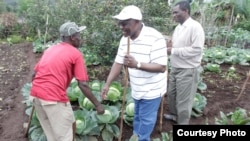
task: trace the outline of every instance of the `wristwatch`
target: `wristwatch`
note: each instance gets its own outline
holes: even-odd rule
[[[139,62],[137,62],[137,68],[139,69],[141,67],[141,63]]]

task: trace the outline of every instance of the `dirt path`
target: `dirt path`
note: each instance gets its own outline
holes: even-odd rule
[[[1,45],[0,48],[1,63],[0,66],[0,74],[1,82],[0,96],[3,100],[0,103],[0,110],[1,108],[0,115],[0,141],[28,141],[28,139],[24,138],[24,134],[23,123],[27,122],[28,118],[25,114],[25,105],[21,102],[24,100],[22,95],[20,91],[22,87],[25,83],[30,82],[32,72],[34,65],[38,58],[37,55],[33,54],[32,49],[32,43],[24,43],[10,46],[8,45]]]

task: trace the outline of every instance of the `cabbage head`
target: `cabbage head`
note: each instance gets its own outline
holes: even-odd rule
[[[134,103],[132,103],[134,102],[130,103],[127,105],[125,110],[127,115],[130,116],[134,116]]]
[[[79,96],[80,94],[81,96],[81,91],[79,87],[78,86],[74,87],[70,86],[67,90],[67,95],[70,101],[77,101]]]
[[[79,131],[80,131],[85,128],[85,121],[80,119],[77,119],[76,122],[76,130]]]
[[[94,81],[90,82],[90,86],[92,91],[101,91],[102,88],[105,83],[104,81],[96,80],[92,80]]]
[[[107,99],[113,102],[115,102],[119,100],[120,100],[121,97],[121,93],[118,88],[117,88],[113,86],[112,85],[109,89],[109,90],[107,94]]]
[[[110,111],[106,109],[105,110],[104,114],[100,115],[102,114],[98,115],[100,114],[97,115],[97,119],[103,123],[107,123],[112,119],[112,115]]]
[[[93,109],[95,107],[93,103],[86,97],[85,97],[83,101],[83,107],[87,109],[88,110]]]

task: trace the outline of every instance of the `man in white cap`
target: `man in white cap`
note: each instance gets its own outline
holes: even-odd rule
[[[132,89],[132,96],[134,100],[135,106],[134,110],[133,131],[133,136],[130,138],[134,140],[145,141],[150,141],[150,136],[154,128],[157,118],[157,114],[161,100],[162,96],[166,93],[167,81],[166,74],[167,56],[166,43],[164,38],[162,34],[153,28],[145,26],[142,22],[142,14],[139,8],[133,5],[129,5],[124,8],[119,14],[113,17],[114,19],[118,20],[118,25],[122,31],[123,37],[121,38],[117,54],[115,60],[108,77],[105,85],[102,91],[102,96],[105,100],[110,84],[119,75],[124,65],[128,67],[130,84]],[[130,50],[131,51],[127,52],[127,47],[130,46]]]
[[[39,120],[48,141],[70,141],[74,140],[75,130],[75,120],[72,108],[66,93],[66,90],[74,76],[78,82],[78,85],[84,95],[91,100],[92,103],[94,104],[98,114],[103,114],[104,110],[102,106],[91,92],[87,82],[88,78],[87,72],[82,53],[77,49],[81,44],[81,39],[80,32],[87,27],[79,27],[73,22],[65,22],[59,29],[62,42],[47,49],[44,53],[40,60],[36,65],[34,69],[34,74],[32,80],[31,96],[34,97],[33,103]]]

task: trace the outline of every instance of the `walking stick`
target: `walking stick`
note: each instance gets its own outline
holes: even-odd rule
[[[159,132],[162,132],[162,123],[163,117],[164,103],[165,95],[163,95],[161,100],[160,113],[160,123]],[[166,70],[166,77],[168,81],[168,70]],[[167,93],[168,92],[164,93],[167,94]]]
[[[162,132],[162,127],[163,113],[164,105],[164,101],[165,97],[164,99],[165,95],[163,95],[162,98],[161,103],[161,105],[160,108],[161,106],[160,111],[160,123],[159,132]]]
[[[119,141],[121,141],[122,137],[123,123],[124,108],[126,97],[127,84],[128,86],[127,82],[128,78],[128,68],[129,67],[125,66],[124,82],[125,87],[124,85],[124,88],[123,95],[122,104],[121,113],[120,128]],[[127,42],[127,55],[129,54],[130,50],[130,38],[128,35]]]
[[[242,95],[246,87],[247,82],[250,80],[250,70],[247,74],[247,77],[244,83],[243,82],[243,86],[240,93],[235,101],[238,101]]]
[[[34,105],[32,105],[32,107],[31,114],[30,114],[28,122],[27,127],[25,131],[25,137],[28,137],[30,126],[32,118],[34,111],[35,107],[34,109]]]

